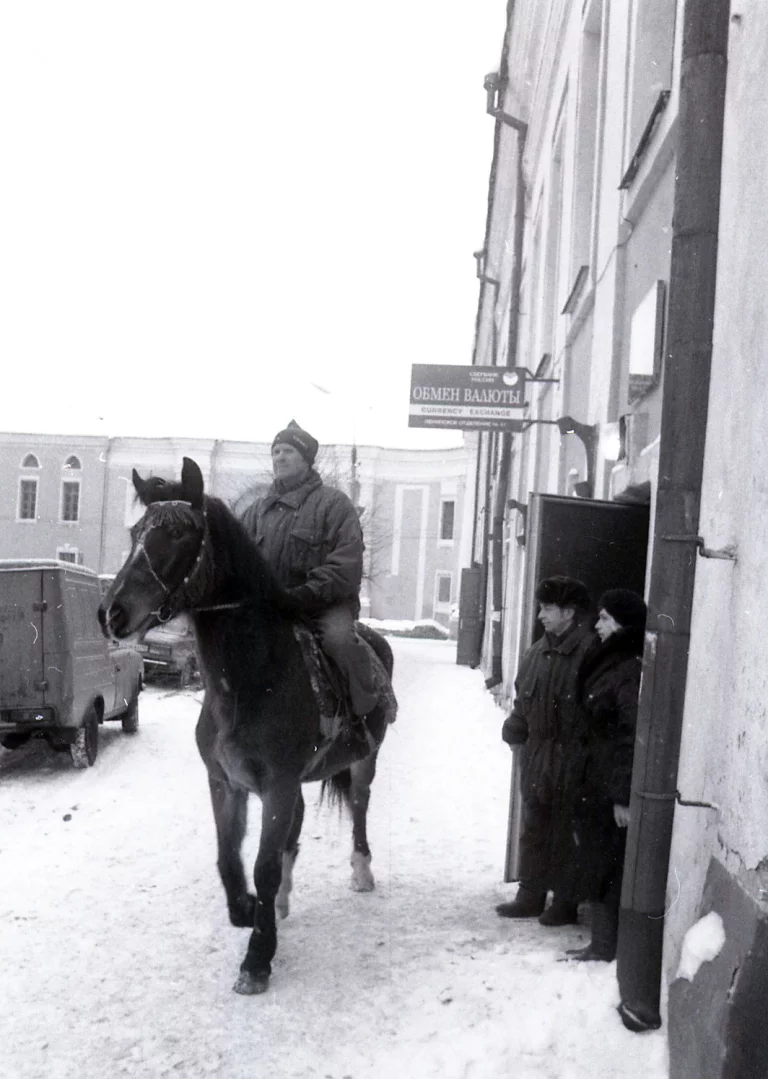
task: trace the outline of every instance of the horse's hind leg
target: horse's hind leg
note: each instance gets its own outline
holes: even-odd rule
[[[303,823],[305,806],[303,794],[299,791],[295,804],[291,828],[282,857],[282,871],[280,885],[275,902],[276,910],[281,919],[285,919],[289,913],[289,897],[292,890],[294,865],[299,852],[299,838]]]
[[[370,788],[376,773],[376,752],[350,767],[351,780],[348,795],[348,801],[353,823],[353,851],[350,859],[352,867],[351,888],[356,891],[363,892],[373,891],[375,885],[374,878],[370,868],[371,854],[367,837],[367,815],[370,796]]]
[[[247,826],[247,792],[234,788],[225,780],[209,776],[209,784],[216,828],[218,849],[217,866],[225,890],[230,920],[234,926],[252,927],[254,923],[256,900],[248,891],[241,855],[241,849]]]
[[[271,961],[275,954],[277,943],[275,900],[280,884],[282,869],[282,856],[291,832],[296,802],[300,792],[299,780],[285,780],[262,792],[262,827],[258,853],[254,869],[257,902],[253,929],[246,954],[240,968],[241,972],[234,987],[236,992],[249,995],[266,992],[271,971]]]

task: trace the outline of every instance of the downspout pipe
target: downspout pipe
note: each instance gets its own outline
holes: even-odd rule
[[[492,557],[491,672],[485,684],[490,690],[503,682],[502,662],[503,644],[503,607],[504,599],[503,580],[504,560],[503,537],[504,522],[508,496],[512,454],[512,434],[504,431],[501,437],[500,459],[496,485],[492,538]],[[497,112],[497,117],[501,122],[513,127],[517,133],[516,177],[513,255],[513,267],[511,280],[508,343],[506,366],[510,368],[518,366],[519,336],[519,315],[525,218],[525,180],[523,163],[528,125],[502,112]]]
[[[665,904],[686,686],[708,407],[715,296],[730,0],[685,0],[670,281],[659,456],[659,471],[649,592],[649,612],[640,696],[629,824],[623,882],[618,949],[619,1012],[626,1028],[637,1032],[661,1026],[660,1007]]]
[[[489,430],[483,455],[483,433],[478,441],[478,458],[484,456],[485,470],[483,519],[480,592],[478,608],[478,628],[471,668],[481,666],[488,601],[488,585],[491,536],[490,517],[491,482],[495,444],[495,434]],[[480,292],[476,317],[474,346],[472,364],[477,364],[479,351],[480,331],[484,308],[486,287],[494,287],[492,280],[485,273],[485,260],[490,247],[498,171],[500,139],[503,123],[497,114],[495,118],[493,151],[488,190],[484,241],[482,251],[483,265],[481,273],[478,261],[478,276],[480,280]],[[505,32],[500,63],[501,78],[506,79],[512,13],[515,0],[508,0],[507,6]],[[476,487],[475,522],[479,515],[479,483]],[[486,89],[489,103],[492,99],[495,87],[491,93],[486,77]],[[486,110],[494,116],[494,111],[487,104]],[[493,362],[496,363],[495,336]],[[479,467],[476,475],[479,480],[480,471]],[[498,295],[498,285],[494,294]]]

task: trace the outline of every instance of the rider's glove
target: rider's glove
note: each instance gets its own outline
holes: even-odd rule
[[[284,594],[286,601],[286,606],[291,613],[302,614],[311,614],[318,606],[317,599],[312,589],[306,585],[301,585],[287,590]]]

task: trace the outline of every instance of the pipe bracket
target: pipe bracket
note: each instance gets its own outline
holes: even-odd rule
[[[712,803],[701,801],[684,799],[678,790],[671,792],[632,791],[632,793],[641,799],[653,801],[674,801],[684,807],[706,808],[720,812],[720,807]]]
[[[699,556],[706,558],[733,561],[737,561],[736,545],[730,544],[718,549],[713,549],[706,546],[704,538],[698,535],[672,534],[660,536],[662,540],[670,542],[687,542],[694,543],[698,549]]]

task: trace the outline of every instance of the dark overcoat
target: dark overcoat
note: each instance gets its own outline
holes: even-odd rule
[[[613,814],[613,805],[629,806],[643,643],[643,629],[620,629],[604,642],[597,641],[585,656],[578,674],[577,692],[582,714],[582,725],[577,750],[565,774],[566,797],[573,802],[574,832],[562,836],[561,861],[574,874],[569,891],[582,899],[603,900],[609,891],[618,887],[622,874],[626,829],[617,827]]]
[[[281,584],[288,589],[304,586],[311,591],[313,604],[318,610],[345,603],[357,614],[359,610],[359,593],[362,576],[364,543],[359,516],[350,499],[341,491],[323,484],[319,474],[312,470],[300,486],[285,492],[278,483],[244,512],[242,521]]]
[[[557,799],[564,763],[569,754],[579,714],[577,703],[577,676],[582,660],[594,637],[590,626],[584,622],[577,624],[561,637],[553,637],[546,633],[528,649],[521,662],[515,684],[516,695],[512,710],[502,727],[502,739],[509,744],[524,746],[521,761],[521,792],[523,801],[550,805]]]

